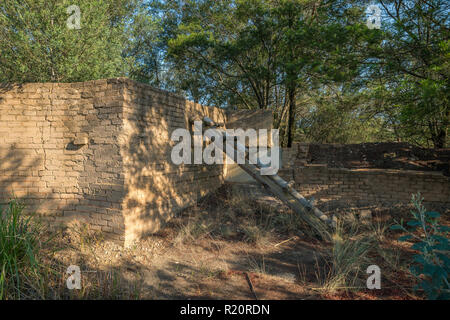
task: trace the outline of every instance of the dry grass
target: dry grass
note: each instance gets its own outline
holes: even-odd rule
[[[389,219],[380,220],[375,219],[360,221],[357,210],[352,209],[339,219],[336,228],[329,241],[321,242],[321,246],[324,250],[316,259],[314,270],[314,281],[308,275],[307,266],[298,263],[298,283],[318,291],[321,295],[357,292],[366,289],[367,267],[373,264],[379,265],[383,271],[383,278],[395,280],[399,271],[406,274],[408,268],[402,248],[395,247],[389,233],[389,228],[392,223]],[[257,201],[240,196],[226,197],[227,193],[222,191],[218,194],[214,195],[212,200],[207,199],[198,206],[188,209],[188,218],[179,224],[179,232],[177,236],[177,243],[194,244],[194,240],[204,238],[229,241],[246,242],[262,248],[279,243],[286,239],[294,238],[299,235],[301,239],[315,241],[312,235],[308,234],[308,227],[299,217],[288,210],[280,210],[280,207],[272,207]],[[263,255],[258,257],[246,255],[249,271],[262,274],[267,273],[269,268]]]
[[[366,270],[368,265],[377,264],[382,270],[383,293],[370,293],[372,297],[377,294],[398,297],[418,298],[411,294],[413,284],[408,274],[408,265],[411,253],[393,241],[389,229],[391,223],[389,219],[373,219],[371,223],[362,224],[356,219],[341,219],[331,240],[319,243],[306,232],[307,226],[292,212],[276,203],[269,204],[247,198],[230,196],[229,190],[222,189],[185,211],[169,225],[164,234],[155,236],[153,240],[136,244],[130,248],[117,248],[105,241],[100,233],[83,224],[74,224],[51,239],[41,232],[36,253],[42,267],[32,278],[27,272],[26,284],[19,297],[9,289],[6,299],[137,299],[149,296],[159,298],[163,289],[155,285],[151,290],[143,284],[150,279],[141,272],[155,269],[156,264],[177,282],[173,284],[173,294],[180,294],[180,282],[187,281],[184,285],[185,290],[202,280],[208,287],[208,292],[214,292],[214,286],[221,286],[216,280],[236,270],[263,275],[258,281],[266,281],[273,276],[274,283],[284,274],[293,274],[296,279],[289,285],[316,292],[318,298],[353,296],[365,290],[367,277]],[[66,284],[66,270],[69,265],[79,265],[82,271],[82,290],[68,290]],[[311,244],[310,258],[314,259],[313,252],[317,253],[315,264],[309,260],[286,261],[294,265],[292,269],[280,269],[291,254],[304,249],[303,244]],[[265,285],[256,283],[257,289],[261,290]],[[172,264],[174,269],[169,271],[165,268]],[[144,250],[144,243],[151,247]],[[173,260],[180,262],[173,266]]]
[[[354,223],[347,226],[342,222],[338,221],[335,232],[332,239],[332,247],[327,261],[328,265],[328,271],[325,277],[322,278],[322,288],[328,291],[334,291],[338,289],[342,289],[346,290],[355,288],[361,289],[364,283],[361,276],[369,264],[368,257],[369,252],[376,247],[376,243],[371,235],[360,231],[358,224]]]
[[[249,266],[249,271],[256,273],[262,274],[264,275],[268,273],[268,267],[267,267],[264,255],[262,255],[259,257],[253,257],[247,254],[247,258]]]
[[[212,195],[206,198],[196,206],[190,207],[182,213],[181,219],[178,219],[173,222],[178,230],[175,240],[175,244],[187,244],[199,239],[210,237],[217,239],[248,242],[258,246],[264,246],[279,240],[279,236],[294,235],[304,235],[304,231],[308,228],[300,217],[286,208],[281,209],[272,205],[264,204],[258,201],[241,196],[230,196],[230,192],[225,186]]]
[[[52,232],[48,232],[35,216],[23,215],[24,206],[15,200],[10,202],[8,206],[0,216],[0,267],[1,271],[0,284],[0,300],[8,300],[25,299],[29,300],[40,299],[137,299],[140,295],[140,289],[139,282],[124,279],[123,272],[116,267],[100,268],[100,261],[88,262],[86,257],[96,258],[93,249],[103,242],[101,235],[84,224],[74,224],[67,229],[65,234]],[[79,265],[82,271],[82,290],[68,290],[66,283],[67,276],[66,271],[68,266],[74,264]],[[78,252],[80,256],[75,258],[72,252]]]
[[[112,243],[105,242],[101,233],[96,230],[91,229],[89,225],[82,223],[73,223],[57,236],[52,245],[58,249],[54,254],[46,256],[46,262],[53,272],[53,277],[49,277],[49,294],[51,299],[76,299],[85,300],[106,299],[110,300],[121,299],[139,299],[141,295],[142,285],[139,275],[134,275],[130,278],[125,277],[125,271],[126,267],[122,267],[118,261],[105,261],[103,257],[99,256],[98,252],[106,250],[113,254],[116,246]],[[69,265],[78,265],[81,270],[81,290],[68,290],[66,283],[67,275],[66,270]]]

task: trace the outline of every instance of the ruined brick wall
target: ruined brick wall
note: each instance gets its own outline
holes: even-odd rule
[[[268,130],[268,145],[271,146],[271,138],[270,131],[273,127],[273,115],[271,110],[256,110],[247,110],[227,111],[227,118],[226,129],[241,129],[245,131],[249,129],[254,129],[257,133],[259,129],[264,129]],[[233,183],[256,183],[256,181],[235,163],[225,165],[225,181]],[[259,146],[259,141],[257,140],[252,142],[247,139],[245,143],[255,143]]]
[[[225,114],[223,110],[199,105],[172,94],[126,79],[121,78],[68,84],[32,84],[0,86],[0,203],[4,203],[14,196],[25,202],[29,211],[37,212],[53,226],[64,225],[73,220],[84,220],[94,229],[104,232],[106,238],[121,241],[131,241],[157,231],[164,222],[183,208],[194,203],[198,198],[219,187],[224,181],[224,166],[189,165],[173,166],[170,155],[175,142],[170,141],[171,133],[178,128],[191,129],[190,119],[200,119],[205,116],[231,127],[270,127],[270,114],[261,113],[261,117],[250,117],[248,113]],[[279,173],[287,180],[295,180],[297,189],[308,198],[312,196],[330,208],[341,205],[374,203],[379,202],[389,204],[408,203],[412,193],[421,192],[427,203],[449,209],[450,199],[449,178],[437,172],[418,172],[387,170],[356,170],[310,166],[303,159],[305,151],[300,147],[283,151],[284,167]]]
[[[257,130],[261,129],[265,129],[269,130],[273,128],[273,115],[271,110],[261,110],[247,110],[227,111],[227,128],[236,129],[240,128],[245,130],[250,128]]]
[[[168,93],[122,78],[67,84],[41,84],[3,85],[0,89],[0,204],[14,196],[25,202],[29,210],[39,213],[54,227],[76,219],[89,223],[93,229],[102,230],[109,239],[125,241],[125,226],[130,231],[127,237],[133,237],[156,230],[160,224],[178,209],[195,201],[196,197],[219,186],[223,173],[223,167],[173,167],[168,159],[168,152],[171,147],[169,140],[172,129],[188,126],[187,118],[193,115],[208,115],[212,118],[224,122],[224,115],[221,110],[200,106]]]
[[[226,116],[222,109],[208,107],[193,103],[175,95],[149,87],[149,86],[124,79],[124,139],[121,144],[123,152],[126,193],[124,201],[124,211],[126,230],[126,243],[157,231],[166,220],[183,208],[196,202],[198,198],[220,187],[223,182],[223,165],[174,165],[171,160],[171,149],[177,143],[170,140],[171,135],[174,130],[180,128],[192,130],[191,120],[200,120],[206,116],[219,123],[226,123]]]
[[[314,165],[308,164],[304,157],[306,152],[301,146],[298,148],[282,149],[283,167],[279,174],[287,181],[294,180],[296,189],[307,198],[313,197],[321,208],[325,210],[332,210],[338,207],[378,205],[387,207],[395,205],[406,205],[410,203],[411,195],[420,192],[424,198],[427,208],[446,212],[450,211],[450,177],[444,175],[440,172],[430,172],[402,170],[329,168],[325,165]]]
[[[113,82],[103,80],[82,83],[64,84],[31,84],[4,86],[0,89],[0,198],[5,202],[12,196],[19,198],[28,205],[28,210],[39,213],[54,226],[68,222],[76,218],[88,222],[95,229],[107,231],[113,239],[123,238],[123,218],[121,214],[123,181],[122,165],[117,138],[122,126],[119,110],[122,104],[122,94]]]

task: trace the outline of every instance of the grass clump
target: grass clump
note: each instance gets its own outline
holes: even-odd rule
[[[186,224],[180,224],[178,227],[178,232],[176,237],[174,241],[176,244],[189,243],[190,241],[194,241],[201,238],[205,237],[211,233],[213,229],[212,227],[212,223],[209,219],[205,217],[203,215],[190,217]]]
[[[324,276],[318,275],[320,281],[324,290],[332,292],[338,290],[360,289],[363,285],[363,275],[368,264],[368,255],[370,251],[376,247],[373,237],[366,233],[360,232],[357,223],[346,226],[339,220],[332,238],[332,245],[329,256],[327,259],[327,271]]]
[[[42,229],[32,216],[26,216],[23,214],[24,206],[14,199],[4,209],[0,208],[0,300],[9,299],[18,299],[42,297],[43,291],[41,285],[42,277],[39,256],[41,248],[40,236]]]

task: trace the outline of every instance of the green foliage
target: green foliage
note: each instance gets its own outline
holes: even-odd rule
[[[449,18],[445,0],[374,1],[382,9],[382,28],[370,30],[366,25],[368,3],[364,0],[284,0],[280,1],[264,0],[150,0],[140,2],[136,0],[81,0],[76,3],[81,9],[81,30],[67,29],[67,6],[74,4],[68,0],[12,0],[0,3],[0,82],[70,82],[124,76],[184,95],[195,102],[233,109],[268,109],[274,111],[274,128],[279,128],[282,145],[292,144],[293,140],[310,142],[351,143],[378,141],[407,142],[422,146],[441,148],[449,146],[448,129],[450,122],[449,91],[449,63],[450,59]]]
[[[276,115],[275,127],[284,129],[281,139],[291,143],[294,135],[299,106],[298,99],[306,92],[325,90],[330,83],[350,81],[361,71],[358,62],[359,49],[353,50],[357,44],[363,47],[379,39],[365,39],[368,29],[362,26],[363,10],[351,10],[349,5],[337,0],[319,6],[315,1],[302,1],[296,0],[275,2],[266,0],[252,1],[206,1],[188,1],[181,5],[177,1],[162,5],[164,13],[175,13],[175,17],[170,14],[164,14],[170,18],[162,19],[163,29],[169,29],[171,33],[167,41],[167,59],[180,79],[180,88],[195,100],[226,107],[252,109],[272,109]],[[358,1],[350,1],[356,5]]]
[[[414,256],[414,264],[410,269],[411,273],[417,278],[418,284],[415,289],[422,289],[429,299],[450,299],[449,275],[450,271],[450,258],[449,260],[450,249],[448,235],[450,228],[439,223],[440,213],[427,211],[422,204],[423,199],[419,194],[412,196],[412,203],[416,209],[411,211],[413,218],[404,224],[403,220],[398,224],[391,227],[392,230],[400,230],[407,233],[398,239],[400,241],[415,241],[411,248],[412,249],[420,252]]]
[[[383,22],[383,42],[379,46],[371,47],[367,54],[372,57],[374,63],[370,64],[369,73],[372,84],[379,86],[379,95],[371,97],[379,103],[377,110],[393,118],[392,126],[395,130],[396,138],[427,146],[430,142],[437,148],[442,148],[448,146],[448,128],[450,121],[449,92],[448,84],[449,70],[448,66],[450,53],[448,39],[449,30],[448,1],[442,0],[420,1],[383,1],[383,10],[387,17]]]
[[[67,0],[12,0],[0,3],[0,82],[71,82],[121,76],[125,70],[122,52],[126,35],[124,32],[125,20],[132,8],[133,0],[84,0],[75,2]],[[66,22],[70,15],[66,12],[67,8],[74,4],[78,5],[81,12],[81,29],[68,29]]]
[[[40,271],[39,261],[40,239],[40,229],[31,216],[27,217],[23,215],[24,206],[14,200],[9,203],[5,210],[0,210],[0,299],[20,299],[25,297],[32,290],[36,291],[38,287],[34,281],[38,280]]]
[[[145,6],[140,5],[133,16],[132,23],[129,24],[125,30],[127,37],[123,54],[127,63],[127,68],[128,76],[140,82],[148,83],[161,88],[167,80],[163,72],[162,62],[164,49],[164,42],[162,39],[162,26],[160,22],[160,18],[157,18],[147,12]]]

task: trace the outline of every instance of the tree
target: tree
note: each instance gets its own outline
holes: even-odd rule
[[[69,15],[65,10],[72,4],[67,0],[13,0],[0,4],[0,82],[80,81],[124,75],[160,88],[185,95],[196,102],[232,109],[266,109],[274,111],[274,128],[279,128],[282,146],[290,146],[300,139],[319,142],[340,142],[344,143],[383,140],[407,141],[420,145],[448,146],[449,106],[449,46],[448,9],[444,0],[378,0],[377,4],[383,11],[382,29],[370,30],[366,25],[367,0],[150,0],[142,2],[135,0],[82,0],[78,2],[81,12],[81,30],[71,30],[65,25]]]
[[[390,112],[398,115],[397,120],[403,137],[419,144],[425,144],[430,140],[437,149],[447,146],[447,135],[450,119],[449,96],[449,67],[450,49],[449,32],[448,1],[438,0],[418,0],[414,1],[400,0],[380,0],[379,4],[384,10],[384,42],[370,53],[373,57],[372,66],[372,78],[376,81],[381,82],[379,89],[390,108]]]
[[[362,35],[360,29],[348,29],[348,24],[353,19],[345,19],[339,22],[330,18],[330,8],[337,10],[333,5],[339,5],[342,11],[343,2],[335,1],[320,2],[316,1],[294,0],[272,1],[268,0],[236,1],[190,1],[170,7],[173,10],[178,8],[178,23],[168,43],[168,59],[178,66],[189,66],[197,82],[201,79],[210,86],[202,94],[210,97],[221,93],[223,107],[271,109],[275,111],[275,127],[281,127],[286,134],[285,145],[292,146],[296,124],[297,98],[300,88],[307,89],[317,85],[318,80],[331,81],[337,77],[346,77],[357,73],[347,46],[350,41],[361,41]]]
[[[276,35],[268,20],[264,18],[267,13],[267,7],[263,1],[188,1],[180,9],[179,17],[180,21],[174,33],[168,43],[168,60],[175,65],[188,67],[192,72],[185,75],[190,78],[194,74],[197,81],[189,81],[190,85],[200,80],[211,90],[203,93],[207,96],[212,96],[218,93],[223,98],[221,106],[267,109],[270,102],[270,92],[277,81],[274,76]]]
[[[11,0],[0,3],[0,82],[67,82],[80,81],[124,75],[126,71],[122,53],[125,35],[124,30],[126,17],[132,12],[134,0],[85,0],[77,1],[81,14],[81,29],[69,29],[66,23],[70,15],[65,11],[74,1],[64,0]]]

